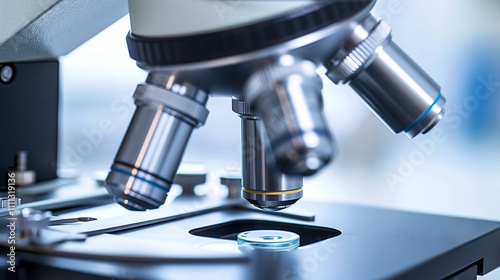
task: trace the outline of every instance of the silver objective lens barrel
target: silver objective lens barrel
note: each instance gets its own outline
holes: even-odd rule
[[[106,186],[108,191],[118,203],[130,210],[143,210],[157,208],[165,202],[168,192],[174,180],[186,146],[193,129],[203,125],[208,115],[208,111],[205,107],[208,97],[206,93],[189,84],[177,80],[176,76],[167,73],[153,72],[148,75],[145,84],[141,84],[137,87],[134,97],[137,108],[106,180]]]
[[[267,158],[266,144],[267,140],[260,130],[261,121],[255,116],[249,105],[245,100],[232,98],[232,110],[239,115],[241,119],[242,163],[242,191],[243,197],[256,207],[266,210],[274,211],[283,209],[288,207],[302,197],[302,176],[297,176],[285,175],[269,164]]]
[[[285,174],[307,176],[315,173],[329,162],[335,153],[335,140],[329,131],[322,113],[321,79],[316,73],[316,67],[312,62],[296,58],[289,55],[283,55],[275,63],[256,72],[249,78],[244,87],[244,95],[250,106],[262,120],[273,152],[276,167]]]
[[[349,84],[394,133],[405,132],[408,137],[412,138],[421,133],[425,134],[441,120],[444,114],[445,99],[441,94],[440,86],[392,41],[391,28],[383,21],[376,20],[373,16],[369,17],[356,27],[353,33],[345,43],[345,47],[336,54],[330,63],[326,66],[328,70],[327,75],[335,84]]]

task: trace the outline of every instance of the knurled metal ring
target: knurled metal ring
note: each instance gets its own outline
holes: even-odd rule
[[[354,75],[358,73],[374,54],[377,48],[383,44],[391,35],[391,28],[388,24],[381,20],[380,20],[372,31],[365,40],[364,40],[347,55],[337,64],[328,71],[327,76],[336,84],[344,84],[350,80]]]
[[[255,114],[251,108],[248,102],[245,100],[244,99],[232,98],[232,111],[236,113],[237,114],[243,115],[247,115],[254,116]]]
[[[134,94],[134,99],[144,102],[151,103],[151,102],[158,103],[170,109],[185,115],[194,120],[200,125],[204,124],[208,116],[209,111],[202,105],[193,100],[154,85],[146,84],[139,84]]]

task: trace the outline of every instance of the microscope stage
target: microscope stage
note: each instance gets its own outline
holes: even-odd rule
[[[121,216],[101,219],[91,222],[50,227],[64,232],[83,233],[88,235],[85,241],[67,241],[55,245],[20,247],[15,253],[23,262],[28,276],[51,275],[57,279],[64,279],[74,273],[104,277],[132,279],[213,279],[217,277],[223,279],[438,279],[463,279],[454,277],[473,277],[485,274],[500,265],[500,223],[487,221],[423,214],[335,203],[300,201],[291,209],[276,214],[248,208],[240,199],[218,202],[180,197],[170,204],[153,211],[135,212]],[[235,233],[252,229],[287,230],[301,234],[301,246],[296,250],[281,252],[256,251],[244,253],[238,249]],[[315,213],[315,217],[307,214],[301,214],[301,209]]]

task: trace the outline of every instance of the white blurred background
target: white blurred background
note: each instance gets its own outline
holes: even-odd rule
[[[325,113],[338,142],[340,154],[335,161],[317,175],[304,181],[304,198],[355,203],[416,211],[495,220],[500,221],[500,124],[500,36],[500,0],[442,0],[438,1],[394,0],[378,0],[374,15],[385,18],[393,28],[394,40],[442,86],[442,92],[447,99],[447,116],[431,133],[412,140],[403,135],[393,135],[385,125],[375,117],[350,88],[334,86],[329,80],[324,80]],[[135,108],[131,97],[137,84],[144,81],[146,73],[139,69],[128,55],[125,38],[130,26],[127,16],[62,59],[62,84],[59,158],[65,173],[69,170],[88,177],[98,170],[107,170],[110,166]],[[212,173],[240,165],[240,119],[231,111],[229,98],[211,98],[208,104],[210,115],[205,126],[195,131],[183,160],[206,163]],[[92,142],[92,148],[82,153],[80,145],[92,133],[100,133],[103,137]],[[102,130],[103,123],[112,128]]]

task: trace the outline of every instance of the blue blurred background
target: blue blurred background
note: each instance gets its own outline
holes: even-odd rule
[[[393,28],[394,40],[440,84],[447,101],[447,116],[431,133],[412,140],[403,135],[394,135],[378,120],[349,87],[334,86],[329,80],[324,80],[325,115],[337,139],[341,154],[335,161],[317,175],[304,181],[304,198],[371,205],[424,212],[488,219],[500,221],[500,124],[500,55],[500,0],[442,0],[438,1],[378,0],[374,14],[385,19]],[[127,16],[62,59],[62,85],[59,158],[61,176],[78,175],[89,176],[109,168],[135,108],[131,97],[137,84],[144,81],[146,74],[128,57],[125,36],[130,28]],[[210,98],[208,105],[210,115],[206,125],[196,131],[190,141],[184,160],[206,163],[211,172],[216,173],[227,168],[234,168],[240,166],[240,119],[231,111],[229,98]],[[88,135],[103,135],[92,140],[92,149],[82,150],[79,145],[88,139]],[[102,123],[111,123],[111,129],[101,130]]]

